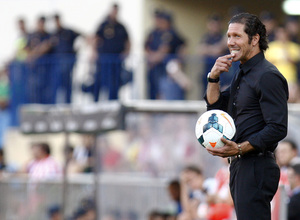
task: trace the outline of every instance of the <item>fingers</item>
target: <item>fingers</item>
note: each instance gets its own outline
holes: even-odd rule
[[[206,148],[207,152],[214,156],[225,157],[231,156],[236,154],[235,149],[235,147],[233,147],[237,144],[235,142],[228,140],[222,137],[221,136],[221,140],[225,145],[223,147],[219,148]]]
[[[234,54],[229,54],[218,58],[215,63],[212,69],[211,73],[216,76],[218,76],[223,72],[228,72],[232,64],[232,58],[236,55]]]
[[[211,150],[207,149],[208,153],[209,153],[214,156],[216,156],[223,157],[223,158],[228,156],[221,151]]]
[[[221,137],[221,141],[226,145],[229,145],[231,141],[230,141],[223,137]]]
[[[220,153],[221,155],[220,149],[214,149],[206,148],[208,152],[209,153],[213,155],[214,156],[220,156]]]

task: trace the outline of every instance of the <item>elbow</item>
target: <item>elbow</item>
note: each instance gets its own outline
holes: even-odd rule
[[[279,141],[283,139],[287,136],[288,130],[287,126],[278,126],[277,130],[277,134],[278,140]]]

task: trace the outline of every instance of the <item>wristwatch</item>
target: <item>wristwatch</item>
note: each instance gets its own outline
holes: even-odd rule
[[[212,72],[209,72],[207,76],[207,81],[211,83],[218,83],[220,79],[219,77],[215,79],[210,78],[210,73]]]

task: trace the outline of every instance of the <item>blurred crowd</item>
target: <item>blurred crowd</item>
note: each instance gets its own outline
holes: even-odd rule
[[[187,166],[182,170],[178,179],[170,181],[167,189],[172,199],[176,205],[176,210],[172,213],[167,213],[160,211],[154,211],[149,213],[149,220],[169,220],[173,219],[182,220],[232,220],[236,219],[233,203],[230,193],[229,184],[229,165],[226,158],[220,158],[224,163],[213,178],[206,178],[201,168],[193,165]],[[280,142],[275,152],[276,160],[281,170],[281,174],[279,188],[271,204],[272,216],[272,220],[280,220],[280,211],[287,210],[286,220],[291,220],[300,219],[300,212],[299,208],[300,200],[300,159],[297,145],[291,140],[286,139]],[[286,193],[286,197],[282,196],[281,193]]]
[[[161,207],[157,207],[149,211],[148,220],[236,220],[235,213],[229,187],[229,164],[226,158],[219,158],[221,164],[218,168],[217,172],[212,176],[206,175],[203,169],[208,167],[203,165],[189,164],[177,171],[178,178],[172,179],[167,183],[165,189],[170,199],[170,208],[165,210]],[[51,147],[45,142],[36,142],[31,144],[31,158],[20,170],[12,170],[5,162],[5,154],[0,150],[0,162],[1,176],[4,177],[9,173],[20,174],[27,174],[32,183],[41,181],[58,179],[62,177],[64,168],[68,175],[92,172],[96,167],[95,161],[100,162],[102,170],[111,172],[113,165],[118,166],[116,163],[107,162],[106,158],[110,158],[115,162],[121,157],[115,157],[103,150],[97,157],[95,153],[96,143],[95,136],[83,135],[82,144],[74,148],[68,145],[64,148],[66,163],[62,165],[51,156]],[[280,210],[287,209],[288,220],[300,219],[300,210],[298,209],[300,202],[300,160],[298,147],[295,142],[289,139],[286,139],[280,142],[275,152],[276,160],[280,168],[281,172],[279,188],[271,204],[272,216],[272,220],[278,220],[280,215]],[[94,220],[96,215],[96,205],[94,200],[84,198],[75,210],[69,219],[76,220],[82,219],[89,220]],[[115,204],[115,210],[105,210],[103,219],[112,220],[137,220],[140,213],[134,211],[122,212]],[[48,211],[49,219],[62,219],[62,206],[51,206]],[[33,192],[32,197],[38,196]],[[108,197],[105,201],[109,201]],[[61,202],[59,198],[57,202]],[[30,207],[33,205],[28,203]],[[100,154],[102,159],[99,159]]]

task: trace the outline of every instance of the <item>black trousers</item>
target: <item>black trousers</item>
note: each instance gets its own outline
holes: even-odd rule
[[[237,217],[238,220],[271,220],[271,212],[270,203],[277,190],[280,176],[280,170],[272,154],[272,153],[264,155],[246,155],[241,158],[236,159],[231,163],[230,170],[230,189],[234,204]]]

